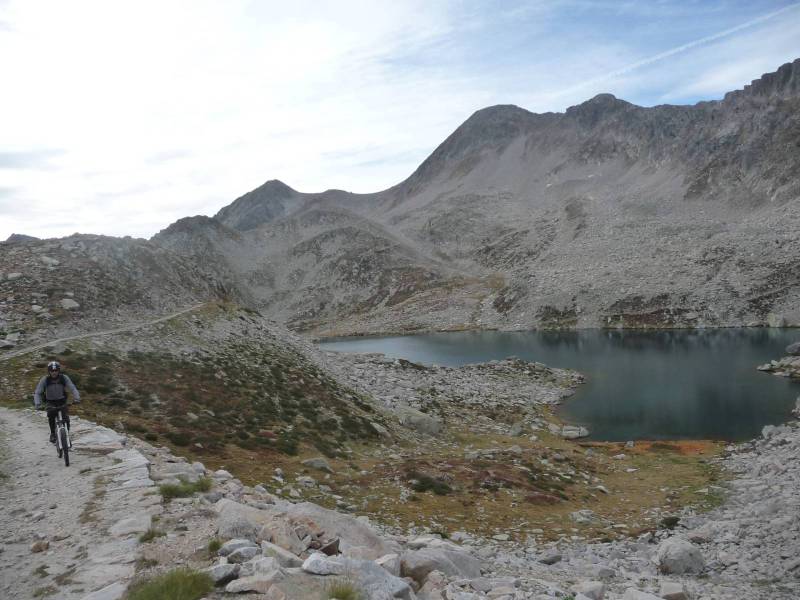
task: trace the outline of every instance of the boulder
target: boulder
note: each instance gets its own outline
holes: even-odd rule
[[[235,502],[226,498],[222,498],[215,503],[214,508],[218,515],[217,522],[219,538],[243,538],[252,541],[256,540],[263,525],[273,520],[280,512],[276,509],[260,509]]]
[[[235,551],[245,547],[253,547],[257,545],[249,539],[231,539],[221,546],[218,552],[218,556],[227,556]]]
[[[391,574],[372,560],[364,560],[346,559],[345,563],[367,599],[389,599],[394,598],[404,600],[415,600],[415,595],[409,583]]]
[[[662,542],[659,546],[656,553],[656,562],[661,573],[668,574],[701,573],[705,566],[705,562],[699,548],[687,540],[679,537],[672,537]]]
[[[295,555],[298,555],[306,550],[306,545],[300,538],[290,523],[284,517],[276,517],[263,524],[257,535],[257,540],[270,542],[275,545]]]
[[[602,600],[605,592],[605,583],[598,581],[588,581],[586,582],[582,582],[575,585],[569,589],[577,595],[582,595],[591,600]]]
[[[401,560],[399,554],[395,553],[390,553],[375,560],[376,563],[392,575],[396,577],[399,577],[401,573]]]
[[[318,575],[341,575],[347,573],[347,567],[343,559],[330,558],[323,554],[319,553],[313,553],[302,563],[302,569],[308,573]]]
[[[408,428],[427,435],[437,435],[442,430],[442,423],[440,419],[427,414],[410,407],[399,407],[397,411],[399,423]]]
[[[219,564],[207,568],[202,571],[209,575],[217,586],[224,585],[238,577],[240,565],[236,564]]]
[[[301,461],[302,464],[310,468],[321,471],[329,473],[334,473],[328,462],[325,458],[321,457],[316,457]]]
[[[227,558],[230,563],[243,563],[252,559],[260,552],[260,548],[255,546],[246,546],[237,549],[230,553]]]
[[[395,543],[391,543],[384,540],[375,532],[369,524],[351,516],[321,507],[312,503],[305,502],[288,506],[286,510],[286,517],[295,526],[302,525],[313,535],[318,537],[323,536],[329,539],[340,538],[339,548],[343,555],[365,559],[373,560],[387,554],[398,550],[399,546]]]
[[[469,579],[474,579],[481,576],[481,564],[479,560],[466,552],[435,548],[425,548],[415,551],[407,551],[401,555],[401,574],[405,577],[412,577],[419,585],[423,585],[428,574],[434,570],[439,571],[448,576]]]
[[[800,341],[788,345],[785,349],[785,351],[788,355],[795,356],[800,356]]]
[[[274,558],[277,560],[281,567],[292,568],[297,568],[302,566],[303,561],[293,553],[277,545],[267,541],[262,541],[261,544],[262,554],[265,556]]]
[[[679,582],[663,581],[660,588],[659,595],[663,600],[689,600],[689,597],[683,585]]]
[[[225,591],[229,593],[240,593],[255,592],[263,594],[269,592],[272,586],[284,579],[286,575],[283,570],[278,569],[267,573],[261,573],[254,575],[237,579],[227,584]]]
[[[539,562],[546,565],[554,565],[562,560],[562,556],[559,552],[552,551],[545,554],[538,559]]]
[[[434,599],[443,598],[448,584],[448,579],[444,574],[438,571],[433,571],[427,576],[425,585],[420,588],[419,593],[420,597]],[[459,599],[473,597],[471,594],[468,596],[463,594],[458,596]],[[492,588],[490,586],[481,591],[488,591]]]
[[[272,557],[262,557],[256,557],[242,564],[239,574],[240,577],[249,577],[261,574],[270,573],[280,569],[280,565],[276,559]]]
[[[589,436],[589,431],[586,427],[572,426],[564,426],[561,430],[560,434],[563,438],[568,439],[576,439]]]
[[[61,300],[59,304],[63,309],[68,310],[74,310],[80,307],[80,304],[74,300],[69,298],[66,298]]]

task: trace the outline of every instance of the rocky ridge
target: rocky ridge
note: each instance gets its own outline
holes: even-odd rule
[[[534,114],[516,106],[491,106],[472,115],[430,155],[408,179],[389,189],[371,194],[354,194],[339,190],[303,194],[274,179],[220,210],[215,217],[185,217],[147,241],[86,236],[41,241],[18,235],[0,244],[0,343],[9,346],[40,331],[50,336],[76,330],[78,318],[107,326],[206,300],[232,299],[298,329],[324,335],[475,328],[501,329],[619,327],[791,326],[800,324],[796,301],[800,255],[797,172],[799,59],[720,100],[688,106],[639,107],[604,93],[562,113]]]
[[[227,268],[259,306],[295,328],[326,335],[470,328],[691,327],[800,324],[796,301],[799,248],[795,234],[798,224],[798,123],[797,60],[718,101],[686,106],[639,107],[604,93],[562,113],[534,114],[515,106],[494,106],[476,112],[433,152],[408,179],[383,192],[357,195],[333,189],[319,194],[304,194],[274,180],[235,201],[214,217],[215,224],[197,222],[191,234],[175,237],[169,227],[152,240],[210,264],[215,273]],[[234,242],[209,247],[221,227]]]

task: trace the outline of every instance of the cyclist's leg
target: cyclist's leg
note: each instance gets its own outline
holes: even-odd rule
[[[47,411],[48,422],[51,436],[55,436],[55,422],[58,409],[47,405],[46,411]]]
[[[67,430],[70,430],[70,420],[68,410],[68,405],[65,403],[63,407],[61,408],[62,418],[66,426]]]

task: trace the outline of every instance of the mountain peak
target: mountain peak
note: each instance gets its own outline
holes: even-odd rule
[[[234,202],[220,210],[214,217],[218,221],[236,230],[244,231],[256,228],[263,224],[284,216],[293,199],[299,196],[298,192],[279,180],[270,180],[257,188],[238,198]]]
[[[592,126],[599,122],[603,117],[636,106],[626,101],[621,100],[609,93],[601,93],[586,101],[578,105],[567,108],[565,115],[575,117],[585,125]]]

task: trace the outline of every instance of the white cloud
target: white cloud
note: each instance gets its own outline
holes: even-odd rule
[[[0,79],[9,93],[0,94],[0,155],[17,166],[0,170],[5,212],[0,212],[0,240],[13,232],[37,235],[62,235],[79,231],[148,237],[181,216],[211,213],[268,179],[277,178],[305,192],[335,187],[361,192],[381,190],[402,180],[467,116],[485,105],[514,102],[535,111],[563,109],[605,90],[630,100],[720,94],[800,54],[796,13],[687,52],[580,88],[575,86],[659,52],[574,16],[596,17],[597,3],[510,3],[490,5],[468,1],[338,2],[158,1],[140,2],[13,0],[0,4],[0,55]],[[657,16],[668,19],[692,13],[684,4],[665,3]],[[644,18],[635,4],[614,6],[615,18]],[[38,168],[21,168],[20,157],[30,159]],[[42,225],[54,212],[60,215],[55,224]],[[754,34],[764,35],[759,48]],[[706,35],[722,28],[706,27]]]

